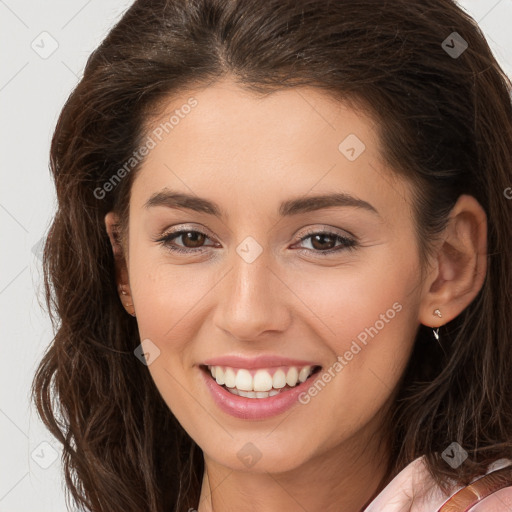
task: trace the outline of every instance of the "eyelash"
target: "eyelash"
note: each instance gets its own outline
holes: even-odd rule
[[[306,254],[312,252],[321,256],[325,256],[345,250],[353,251],[357,248],[357,244],[356,240],[327,231],[310,231],[298,241],[298,243],[303,242],[315,235],[326,235],[335,238],[336,241],[340,241],[343,245],[325,251],[310,249],[298,249],[299,252]],[[180,230],[163,236],[153,241],[160,243],[166,249],[175,253],[190,254],[199,254],[204,252],[204,248],[199,248],[193,249],[189,248],[185,249],[171,244],[173,240],[187,233],[197,233],[209,238],[207,234],[197,230],[187,229],[184,230]]]

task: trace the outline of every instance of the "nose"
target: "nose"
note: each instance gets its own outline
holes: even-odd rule
[[[292,294],[277,271],[268,250],[264,250],[254,261],[246,260],[235,252],[231,260],[232,263],[219,286],[214,322],[216,326],[237,340],[244,341],[256,340],[271,332],[275,334],[285,331],[289,324],[291,316],[287,302]]]

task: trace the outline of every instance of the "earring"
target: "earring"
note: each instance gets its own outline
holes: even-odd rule
[[[122,295],[127,295],[127,293],[125,290],[123,285],[120,285],[119,287],[119,291],[120,289]],[[133,307],[133,303],[124,303],[125,308],[128,308]],[[136,316],[135,311],[131,312],[127,311],[130,315],[134,317]]]
[[[437,341],[439,341],[440,336],[439,335],[439,328],[435,328],[437,329],[433,329],[433,334]],[[437,316],[441,319],[442,315],[439,309],[435,309],[433,313],[433,315]]]

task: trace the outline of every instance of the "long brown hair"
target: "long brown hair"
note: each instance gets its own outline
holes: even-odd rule
[[[164,99],[190,85],[207,85],[228,74],[248,90],[264,93],[302,85],[315,86],[370,113],[379,130],[382,156],[395,173],[413,182],[417,242],[424,260],[436,235],[444,228],[449,212],[461,194],[472,194],[485,209],[488,221],[488,272],[478,296],[458,317],[441,328],[442,348],[432,340],[431,330],[421,325],[392,412],[390,477],[420,455],[425,455],[432,474],[443,487],[450,477],[464,485],[483,472],[491,461],[512,455],[512,203],[503,191],[512,186],[512,133],[511,82],[499,66],[475,21],[451,0],[150,0],[136,0],[88,60],[83,77],[63,107],[52,139],[50,161],[59,204],[46,242],[43,261],[47,305],[56,334],[35,375],[32,394],[41,418],[64,446],[63,459],[67,487],[76,505],[95,511],[181,511],[197,506],[203,469],[202,452],[169,411],[146,369],[132,353],[140,342],[136,320],[125,312],[117,294],[112,250],[103,222],[107,211],[119,212],[126,232],[130,187],[142,159],[125,173],[119,173],[144,141],[144,127]],[[455,440],[469,453],[466,461],[455,470],[439,456]],[[108,189],[104,186],[116,173],[121,179]]]

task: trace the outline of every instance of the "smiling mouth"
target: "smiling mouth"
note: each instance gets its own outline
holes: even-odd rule
[[[317,365],[299,367],[295,366],[253,369],[247,369],[224,366],[200,365],[201,369],[213,380],[219,385],[232,394],[243,397],[260,399],[272,397],[294,388],[303,383],[319,372],[322,367]]]

